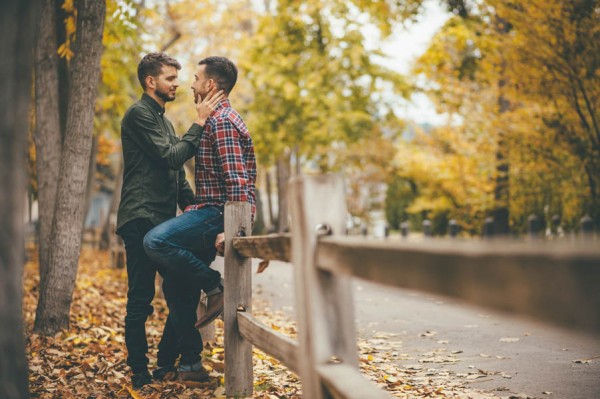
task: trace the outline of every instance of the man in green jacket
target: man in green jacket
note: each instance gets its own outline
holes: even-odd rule
[[[184,162],[195,155],[203,133],[206,120],[223,96],[223,92],[215,93],[196,105],[197,117],[185,135],[180,139],[176,136],[173,125],[165,116],[165,104],[175,99],[178,82],[178,71],[182,67],[176,60],[163,53],[149,53],[138,64],[138,78],[144,91],[142,98],[128,109],[121,123],[121,135],[124,164],[122,193],[117,219],[117,232],[124,240],[127,262],[128,287],[125,323],[125,340],[128,353],[127,363],[131,367],[133,389],[139,389],[152,381],[148,370],[148,347],[144,322],[153,311],[151,303],[155,293],[155,277],[159,267],[147,257],[143,245],[143,238],[150,229],[166,220],[176,216],[177,206],[183,209],[194,202],[194,193],[185,179]],[[184,362],[186,353],[174,331],[169,317],[166,322],[157,357],[158,368],[154,373],[155,378],[161,379],[174,369],[175,360],[181,355]],[[198,348],[188,349],[194,352]]]

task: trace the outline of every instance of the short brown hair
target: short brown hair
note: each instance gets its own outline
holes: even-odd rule
[[[204,59],[199,62],[199,65],[205,65],[205,72],[206,76],[216,81],[218,88],[223,90],[228,94],[231,92],[237,80],[238,72],[237,68],[234,63],[225,57],[213,56]]]
[[[143,89],[146,89],[145,79],[149,76],[156,77],[161,73],[161,68],[165,65],[174,67],[178,70],[182,69],[180,63],[175,59],[162,52],[153,52],[144,56],[138,65],[138,79]]]

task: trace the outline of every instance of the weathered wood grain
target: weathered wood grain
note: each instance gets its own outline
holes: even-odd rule
[[[238,312],[237,316],[239,331],[244,338],[263,351],[274,357],[294,372],[298,372],[298,345],[296,341],[268,327],[247,312]]]
[[[244,397],[252,396],[253,392],[252,345],[240,335],[237,322],[237,309],[242,308],[251,313],[252,296],[251,277],[251,259],[239,256],[234,249],[232,243],[233,239],[241,230],[246,235],[251,235],[251,217],[250,204],[246,202],[228,202],[225,207],[225,248],[224,271],[225,286],[224,319],[225,328],[224,332],[225,366],[225,387],[227,396]]]
[[[318,265],[328,272],[350,275],[373,282],[390,286],[420,290],[463,300],[472,304],[521,315],[571,328],[600,333],[600,249],[588,246],[577,247],[555,243],[542,243],[431,241],[420,243],[394,242],[343,237],[326,237],[319,242],[317,252]]]
[[[330,395],[336,399],[390,399],[394,397],[387,392],[380,389],[364,378],[361,374],[355,367],[344,364],[327,364],[316,367],[318,374]]]
[[[275,234],[277,235],[259,236],[234,238],[233,242],[233,246],[240,256],[252,258],[258,258],[266,260],[276,260],[288,262],[291,260],[291,236],[288,234]]]
[[[303,395],[308,398],[319,399],[326,397],[321,383],[316,371],[316,367],[327,363],[331,357],[336,357],[348,365],[358,369],[358,356],[356,350],[356,335],[355,331],[352,293],[349,277],[339,276],[318,269],[315,254],[318,237],[317,226],[326,225],[333,234],[344,234],[346,213],[343,181],[340,176],[323,175],[321,176],[299,176],[290,182],[291,192],[290,200],[292,219],[292,235],[294,242],[292,249],[292,259],[294,266],[300,352],[304,355],[300,357],[299,368],[303,386]]]

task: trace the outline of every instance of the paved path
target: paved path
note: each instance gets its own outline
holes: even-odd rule
[[[445,368],[462,374],[477,369],[497,374],[474,380],[471,384],[473,388],[489,390],[497,389],[497,397],[507,397],[513,394],[525,394],[533,398],[564,399],[600,399],[600,338],[573,333],[468,306],[460,306],[448,300],[426,294],[402,290],[394,290],[357,280],[355,284],[355,307],[358,333],[361,338],[368,339],[381,332],[391,333],[394,341],[402,341],[400,351],[411,354],[417,359],[424,354],[444,350],[448,352],[461,352],[455,355],[459,361],[454,364],[426,364],[425,367]],[[291,265],[272,261],[270,267],[262,274],[253,274],[254,296],[269,302],[273,310],[282,310],[294,318],[294,305],[293,270]],[[414,364],[415,360],[405,361],[403,365]],[[584,363],[573,362],[583,359]]]

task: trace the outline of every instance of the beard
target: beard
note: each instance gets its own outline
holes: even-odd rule
[[[171,95],[168,91],[163,91],[159,89],[156,89],[155,92],[156,96],[163,100],[163,101],[168,102],[174,101],[175,97],[175,94]]]
[[[197,104],[203,100],[206,95],[207,94],[202,95],[200,92],[194,91],[194,103]]]

